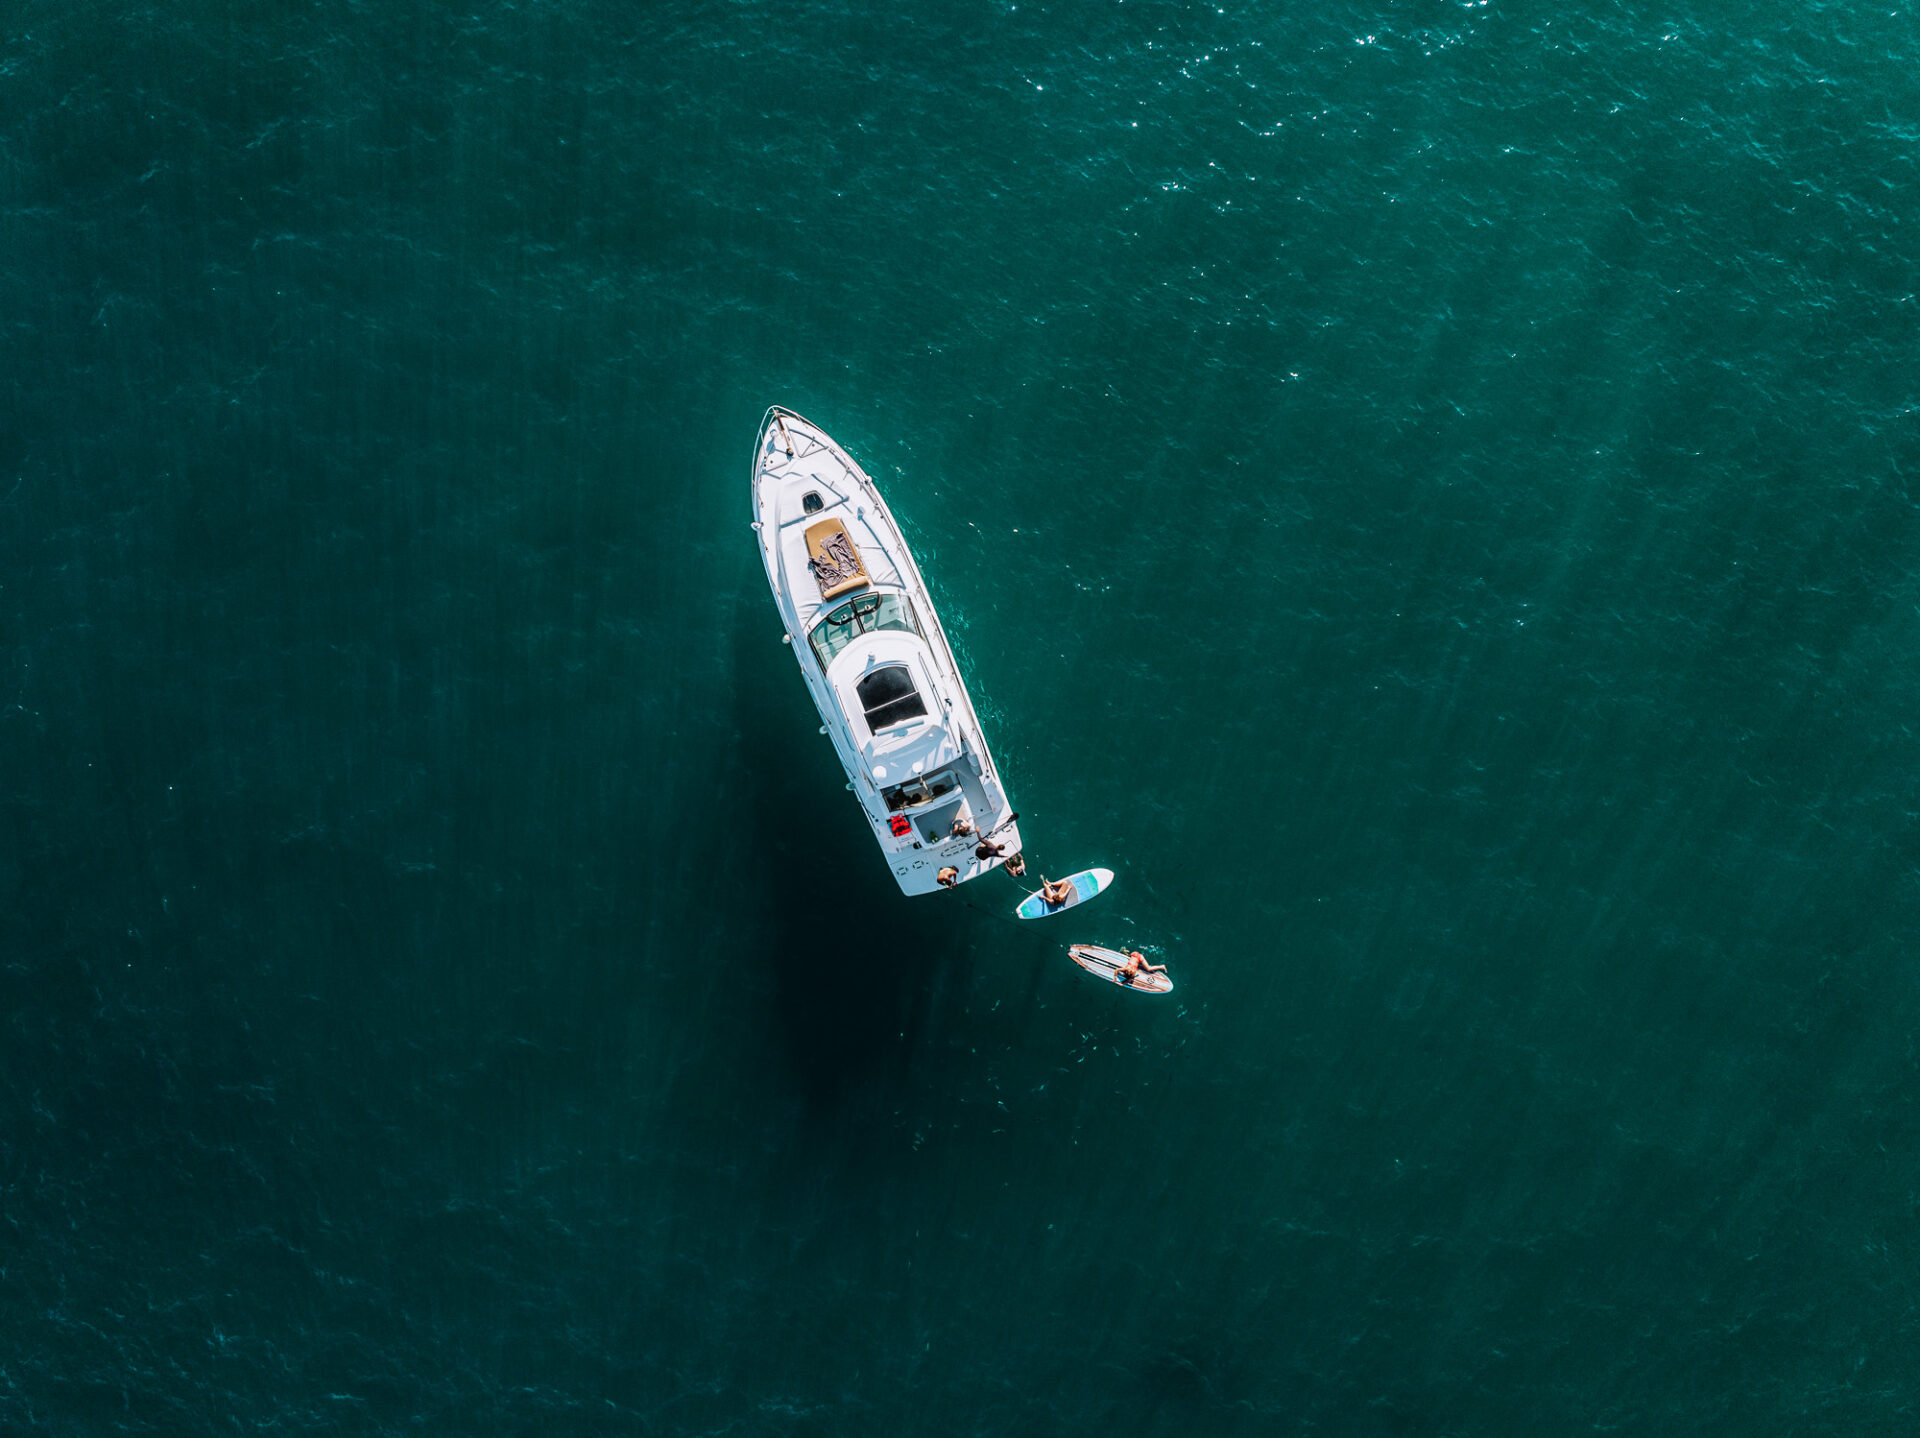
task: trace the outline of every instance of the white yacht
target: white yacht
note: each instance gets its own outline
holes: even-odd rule
[[[942,868],[954,867],[959,882],[971,881],[1002,861],[999,856],[977,860],[975,836],[954,837],[956,819],[993,838],[1009,857],[1022,847],[1011,806],[934,606],[904,538],[873,482],[822,429],[775,405],[761,425],[751,475],[753,526],[786,634],[853,792],[901,889],[910,896],[934,891]]]

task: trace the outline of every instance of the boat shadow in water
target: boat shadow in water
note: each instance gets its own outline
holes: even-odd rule
[[[908,1077],[915,1054],[931,1045],[942,992],[954,982],[964,984],[964,927],[942,911],[954,898],[943,895],[906,898],[878,855],[855,798],[845,791],[839,764],[797,677],[755,655],[742,652],[736,696],[736,722],[755,814],[796,816],[784,822],[762,822],[746,857],[746,891],[756,896],[757,951],[769,972],[788,1079],[812,1107],[833,1109],[874,1087],[890,1092]]]

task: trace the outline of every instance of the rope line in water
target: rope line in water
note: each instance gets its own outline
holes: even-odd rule
[[[1024,922],[990,910],[985,909],[969,900],[961,900],[966,907],[1006,923],[1025,930],[1026,926]]]

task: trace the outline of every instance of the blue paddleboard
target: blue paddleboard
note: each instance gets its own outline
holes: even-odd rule
[[[1114,880],[1113,871],[1103,868],[1093,868],[1067,876],[1066,881],[1073,885],[1073,894],[1063,903],[1056,906],[1048,905],[1039,892],[1032,893],[1018,905],[1013,913],[1021,919],[1035,919],[1062,912],[1097,895],[1107,888]]]

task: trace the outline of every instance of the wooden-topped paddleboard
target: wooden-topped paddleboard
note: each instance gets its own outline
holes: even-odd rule
[[[1140,972],[1130,981],[1123,979],[1121,973],[1130,958],[1126,952],[1090,945],[1071,945],[1069,952],[1073,960],[1085,970],[1120,986],[1146,993],[1164,994],[1172,991],[1174,984],[1167,973]]]
[[[1062,912],[1099,894],[1114,881],[1114,873],[1106,868],[1093,868],[1067,876],[1066,881],[1073,885],[1073,893],[1060,905],[1048,905],[1040,892],[1032,893],[1014,909],[1015,916],[1022,919],[1035,919]]]

